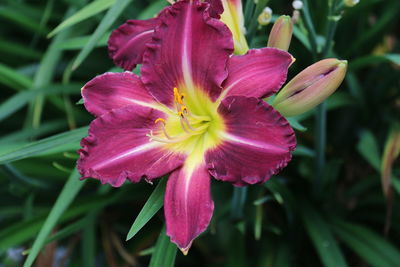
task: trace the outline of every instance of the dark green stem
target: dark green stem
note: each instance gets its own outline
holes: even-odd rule
[[[315,135],[316,141],[315,145],[316,151],[316,177],[315,186],[317,191],[321,190],[323,175],[324,175],[325,161],[326,134],[326,118],[327,120],[326,111],[326,103],[324,102],[317,107],[316,112],[316,122]]]
[[[303,6],[302,13],[304,21],[304,24],[308,32],[308,37],[310,42],[312,55],[315,62],[317,58],[318,49],[317,46],[317,37],[312,19],[309,8],[308,0],[303,0]]]
[[[316,141],[315,145],[316,151],[316,177],[315,186],[316,192],[321,193],[323,188],[323,181],[325,165],[325,153],[327,134],[326,126],[327,116],[326,103],[324,102],[317,107],[316,114],[316,128],[315,135]],[[329,4],[329,12],[327,18],[328,22],[326,34],[326,41],[324,47],[322,51],[318,58],[323,59],[327,57],[330,52],[332,47],[333,39],[335,33],[338,19],[335,16],[335,12],[337,4],[337,0],[330,0],[328,4]]]
[[[257,4],[256,5],[255,10],[253,14],[253,18],[251,20],[249,25],[248,26],[248,35],[247,33],[246,38],[247,40],[249,45],[251,46],[253,38],[257,30],[258,22],[257,18],[261,13],[267,4],[269,0],[259,0]]]
[[[231,205],[231,218],[234,220],[238,220],[242,218],[243,216],[244,206],[246,201],[247,193],[247,187],[234,187],[234,188]]]

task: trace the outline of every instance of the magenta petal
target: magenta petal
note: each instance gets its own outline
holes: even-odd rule
[[[292,56],[287,52],[274,48],[250,49],[246,55],[236,56],[231,57],[228,62],[228,70],[229,74],[223,85],[224,89],[223,94],[227,96],[240,95],[250,97],[255,97],[260,98],[269,96],[278,91],[286,80],[288,68],[292,62]]]
[[[222,14],[224,10],[223,5],[221,0],[206,0],[204,1],[210,3],[210,7],[208,11],[209,11],[210,16],[215,18],[219,19],[221,14]]]
[[[119,108],[130,104],[151,103],[156,101],[150,96],[138,76],[130,72],[118,73],[113,73],[109,72],[95,77],[82,88],[82,95],[84,100],[84,104],[87,110],[96,116],[100,116],[105,113],[109,112],[110,110]]]
[[[255,98],[250,98],[239,96],[233,96],[227,98],[221,102],[218,111],[224,118],[226,127],[226,132],[220,135],[223,139],[222,143],[217,147],[209,151],[206,155],[206,162],[212,176],[219,180],[228,181],[238,186],[263,182],[287,165],[291,158],[291,151],[295,149],[296,143],[294,132],[284,117],[262,100]]]
[[[113,110],[92,121],[89,130],[89,136],[81,140],[82,149],[79,150],[80,158],[78,161],[78,169],[84,179],[90,177],[98,179],[103,183],[108,183],[114,186],[119,186],[127,179],[133,182],[137,182],[142,178],[149,180],[156,178],[168,173],[182,165],[185,156],[181,154],[171,152],[167,150],[158,142],[150,142],[146,135],[152,130],[157,131],[157,125],[153,122],[158,118],[166,117],[162,112],[146,107],[135,105],[129,105],[122,108]]]
[[[146,44],[150,41],[155,28],[159,23],[158,17],[146,20],[129,20],[112,32],[108,42],[108,48],[110,57],[111,57],[116,65],[126,70],[131,70],[138,64],[142,63],[143,55],[146,48]]]
[[[216,19],[210,17],[207,11],[209,4],[204,2],[183,0],[176,3],[163,13],[160,26],[156,28],[153,38],[144,55],[144,61],[141,69],[142,79],[150,93],[159,101],[169,106],[173,104],[173,88],[177,86],[180,91],[191,94],[191,91],[202,90],[206,92],[214,99],[221,93],[221,85],[227,76],[226,63],[233,50],[233,43],[230,31],[223,23]]]
[[[170,236],[172,242],[176,243],[183,253],[187,253],[194,239],[206,229],[211,219],[214,207],[214,204],[211,197],[210,186],[210,177],[203,163],[201,165],[191,168],[186,165],[182,168],[173,172],[170,176],[167,185],[164,203],[164,208],[166,220],[166,225],[167,235]]]

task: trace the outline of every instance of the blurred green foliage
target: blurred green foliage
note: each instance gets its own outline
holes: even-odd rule
[[[156,186],[145,183],[126,184],[120,188],[111,188],[94,180],[80,181],[75,166],[80,139],[87,134],[87,126],[92,119],[80,103],[80,88],[95,75],[108,71],[119,71],[107,56],[106,44],[109,33],[128,18],[145,19],[153,16],[168,3],[163,0],[61,0],[1,0],[0,7],[0,82],[1,89],[0,107],[0,266],[54,266],[99,266],[254,266],[373,266],[384,267],[400,266],[400,215],[399,211],[400,175],[399,160],[395,160],[392,169],[393,197],[385,199],[382,191],[380,173],[383,149],[391,127],[400,120],[400,0],[362,0],[354,7],[335,10],[330,5],[340,6],[340,0],[306,0],[300,21],[296,25],[290,51],[297,60],[290,70],[290,77],[322,57],[336,57],[349,60],[348,75],[341,87],[326,103],[327,114],[321,107],[312,112],[291,119],[297,130],[298,148],[292,161],[286,169],[263,185],[250,186],[246,189],[234,189],[230,184],[213,181],[212,191],[216,209],[210,227],[194,244],[188,256],[183,256],[164,234],[162,208],[163,184]],[[259,0],[256,6],[253,0],[243,2],[251,47],[264,47],[271,26],[257,27],[256,18],[267,3],[275,13],[292,15],[291,1]]]

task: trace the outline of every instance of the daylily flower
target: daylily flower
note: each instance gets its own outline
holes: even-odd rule
[[[138,182],[142,179],[150,182],[157,178],[169,173],[164,203],[167,235],[186,254],[194,239],[208,227],[214,208],[210,190],[211,177],[240,186],[264,182],[288,164],[296,144],[294,132],[284,117],[261,99],[276,92],[285,81],[288,67],[292,62],[292,56],[287,52],[272,48],[254,49],[241,56],[232,56],[233,44],[231,32],[221,21],[210,16],[210,3],[182,0],[169,7],[159,16],[160,26],[156,28],[144,54],[140,78],[131,72],[117,73],[107,73],[96,77],[83,87],[82,92],[86,109],[97,117],[90,125],[89,136],[82,140],[78,168],[83,178],[91,177],[116,187],[121,186],[125,181]],[[129,47],[121,43],[129,54]]]
[[[132,70],[137,64],[141,64],[143,61],[143,55],[147,45],[151,41],[155,29],[160,26],[161,22],[166,10],[169,10],[170,7],[166,7],[160,12],[156,18],[145,20],[129,20],[111,33],[108,43],[109,54],[116,65],[126,70]],[[220,19],[226,24],[233,34],[235,50],[237,54],[246,54],[248,47],[244,34],[244,21],[241,2],[240,0],[213,0],[205,0],[204,2],[210,3],[209,15],[214,18]],[[223,11],[222,17],[220,16]]]

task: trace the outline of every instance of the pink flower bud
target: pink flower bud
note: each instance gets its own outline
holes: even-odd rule
[[[266,46],[271,47],[278,48],[282,50],[287,51],[290,45],[291,40],[293,31],[293,24],[291,19],[289,16],[283,15],[278,18],[274,24],[271,30],[268,41],[268,45]]]
[[[341,84],[345,76],[347,68],[347,61],[332,58],[319,61],[308,67],[292,79],[277,95],[273,102],[273,105],[282,115],[287,117],[299,115],[311,109],[321,103],[333,93]]]

